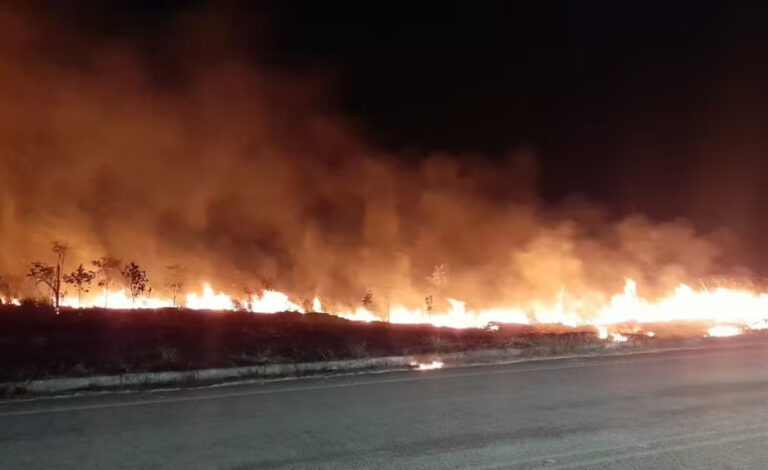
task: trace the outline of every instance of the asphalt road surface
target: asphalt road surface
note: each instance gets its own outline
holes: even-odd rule
[[[75,469],[218,469],[293,468],[332,469],[355,468],[422,469],[472,468],[477,469],[768,469],[768,347],[762,346],[745,347],[609,358],[528,362],[515,365],[404,372],[209,388],[188,391],[106,394],[0,404],[0,470]]]

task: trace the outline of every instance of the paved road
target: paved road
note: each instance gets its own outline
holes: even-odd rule
[[[768,469],[768,346],[610,358],[532,362],[508,366],[482,367],[423,372],[404,372],[166,392],[98,395],[0,404],[0,469],[211,469],[300,468],[323,469],[360,468],[415,469],[484,468],[536,469]]]

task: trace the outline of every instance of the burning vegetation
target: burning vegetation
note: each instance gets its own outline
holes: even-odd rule
[[[635,324],[633,332],[653,337],[655,332],[642,329],[642,325],[676,322],[708,322],[712,324],[706,334],[713,337],[739,335],[746,329],[762,330],[768,315],[768,294],[756,293],[749,290],[720,287],[696,290],[685,284],[679,285],[668,295],[652,300],[638,296],[635,282],[627,278],[623,292],[612,295],[605,303],[591,303],[562,289],[549,303],[536,298],[527,304],[476,310],[467,308],[465,302],[447,297],[448,310],[434,310],[432,296],[427,296],[423,306],[411,308],[398,303],[396,299],[386,298],[386,311],[376,311],[373,290],[366,291],[355,310],[334,310],[323,307],[323,301],[317,296],[310,300],[291,299],[288,294],[265,286],[258,292],[245,292],[238,296],[216,291],[208,284],[203,284],[201,292],[181,292],[186,282],[178,265],[167,267],[166,296],[154,294],[146,271],[134,262],[123,264],[117,259],[103,257],[91,262],[92,270],[80,264],[70,273],[65,272],[63,263],[70,248],[59,242],[52,243],[55,265],[36,260],[31,263],[27,276],[37,286],[43,288],[42,299],[51,303],[58,310],[61,306],[73,308],[141,309],[184,308],[196,310],[224,310],[263,313],[294,312],[302,313],[323,312],[354,321],[384,321],[401,324],[428,324],[458,328],[485,328],[497,332],[500,324],[543,325],[559,324],[568,327],[595,326],[599,338],[619,343],[628,340],[620,331],[627,331],[625,325]],[[20,305],[19,298],[11,297],[7,290],[0,303]],[[67,286],[77,294],[70,296]],[[444,265],[435,269],[444,272]],[[94,282],[98,288],[92,292]]]
[[[263,312],[322,311],[352,320],[481,328],[493,323],[588,325],[603,327],[629,322],[709,321],[716,327],[711,336],[762,326],[768,315],[768,295],[753,285],[736,281],[750,276],[728,264],[729,238],[719,232],[701,233],[684,220],[657,222],[638,214],[616,219],[591,203],[573,201],[556,206],[545,204],[536,192],[536,158],[524,151],[494,162],[474,156],[427,153],[406,159],[373,145],[328,103],[328,94],[317,82],[239,59],[230,52],[193,58],[181,46],[160,72],[135,45],[93,42],[58,24],[35,20],[6,8],[0,11],[0,244],[1,302],[19,304],[23,298],[41,298],[55,307],[178,308]],[[180,45],[203,42],[202,18],[180,18],[172,40]],[[50,40],[65,37],[71,44]]]

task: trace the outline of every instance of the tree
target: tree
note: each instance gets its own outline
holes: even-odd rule
[[[448,269],[445,264],[442,264],[434,266],[433,270],[428,278],[427,276],[427,281],[434,286],[439,288],[445,286],[448,280]]]
[[[148,286],[148,278],[145,270],[141,269],[135,262],[132,262],[124,266],[121,272],[127,283],[129,288],[129,292],[132,300],[135,304],[136,299],[151,292],[151,287]]]
[[[439,265],[435,265],[431,273],[427,278],[428,283],[435,287],[439,291],[437,292],[443,291],[448,281],[448,268],[444,263]],[[434,303],[433,295],[431,293],[426,296],[425,302],[428,315],[429,314],[433,313]]]
[[[104,288],[105,294],[105,308],[108,308],[108,299],[109,289],[113,284],[115,276],[119,273],[120,261],[110,257],[102,257],[97,260],[92,261],[92,265],[96,268],[96,273],[97,285]]]
[[[54,266],[38,261],[36,261],[31,263],[27,276],[32,279],[35,284],[45,286],[49,291],[50,298],[53,299],[57,290],[56,275],[56,271]]]
[[[171,291],[172,297],[172,303],[175,308],[179,308],[183,306],[183,302],[181,301],[181,297],[185,284],[185,276],[182,268],[178,265],[170,265],[165,268],[168,270],[168,277],[165,286]]]
[[[428,294],[425,298],[425,302],[427,314],[432,313],[434,306],[433,296]]]
[[[373,301],[373,292],[369,289],[365,294],[363,297],[362,302],[362,306],[366,308],[368,308],[372,305]]]
[[[78,306],[81,306],[82,302],[82,294],[90,292],[90,285],[96,276],[95,272],[85,269],[81,263],[76,270],[69,274],[62,277],[64,282],[73,286],[77,292],[78,296]]]
[[[31,278],[38,286],[42,284],[49,290],[57,314],[59,313],[61,290],[62,272],[64,263],[68,249],[67,245],[55,240],[52,244],[52,250],[56,256],[56,261],[54,265],[50,265],[40,261],[35,261],[31,263],[27,277]]]

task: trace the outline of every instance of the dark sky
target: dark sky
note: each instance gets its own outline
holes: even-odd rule
[[[520,149],[533,151],[539,160],[541,196],[555,202],[571,194],[583,194],[620,213],[639,211],[656,218],[688,217],[704,228],[730,227],[757,250],[768,227],[763,207],[768,203],[768,190],[764,189],[768,143],[768,58],[767,7],[734,2],[524,2],[427,2],[295,1],[284,0],[271,2],[218,2],[217,11],[229,11],[224,27],[238,53],[292,70],[326,74],[332,81],[342,110],[384,148],[406,153],[416,151],[479,152],[492,159]],[[117,36],[145,45],[159,64],[174,51],[164,47],[169,18],[210,7],[211,3],[149,0],[116,2],[58,2],[51,14],[71,17],[83,29],[103,37]]]

